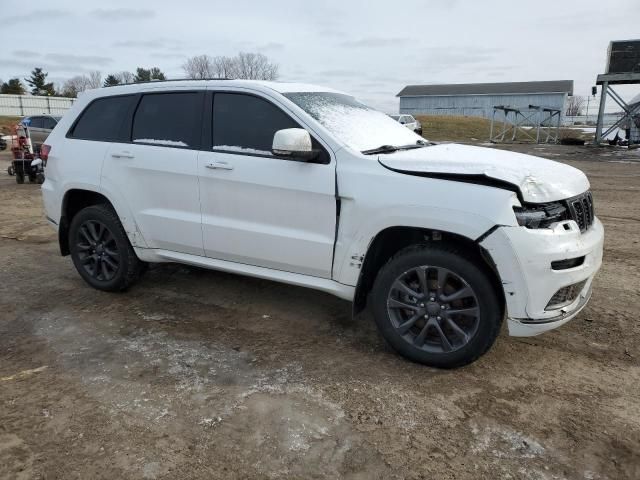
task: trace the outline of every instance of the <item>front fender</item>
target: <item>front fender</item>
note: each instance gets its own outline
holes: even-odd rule
[[[356,286],[358,281],[363,260],[373,241],[380,232],[395,227],[404,227],[451,233],[473,241],[495,226],[495,222],[489,218],[469,212],[462,212],[446,208],[439,208],[434,211],[418,205],[400,206],[391,207],[376,211],[375,215],[368,216],[357,213],[357,207],[352,202],[344,202],[342,207],[340,229],[336,245],[336,254],[334,264],[334,279],[347,285]],[[362,218],[360,222],[355,225],[349,222],[349,218]]]

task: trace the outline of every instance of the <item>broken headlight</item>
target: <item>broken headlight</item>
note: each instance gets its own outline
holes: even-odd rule
[[[565,206],[557,202],[533,205],[526,205],[522,207],[514,207],[514,212],[519,225],[532,229],[545,228],[549,227],[553,223],[567,219],[567,210]]]

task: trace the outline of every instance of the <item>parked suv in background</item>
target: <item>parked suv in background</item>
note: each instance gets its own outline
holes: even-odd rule
[[[312,85],[220,80],[143,83],[85,92],[58,124],[41,150],[47,167],[43,195],[47,218],[57,229],[62,255],[70,255],[82,279],[97,289],[120,292],[136,282],[146,262],[177,262],[258,277],[318,289],[353,302],[355,313],[368,305],[383,336],[399,353],[415,361],[439,367],[456,367],[473,361],[491,347],[506,315],[511,335],[535,335],[563,324],[580,312],[590,297],[592,281],[601,264],[604,228],[595,216],[587,178],[581,171],[560,163],[511,152],[462,145],[430,143],[383,114],[360,103],[347,94]]]
[[[32,116],[28,116],[23,118],[20,123],[28,127],[34,149],[39,150],[40,147],[44,142],[60,120],[62,116],[42,115],[36,115]]]
[[[422,135],[423,132],[421,123],[411,115],[405,115],[390,115],[391,119],[392,118],[410,130],[420,135]]]

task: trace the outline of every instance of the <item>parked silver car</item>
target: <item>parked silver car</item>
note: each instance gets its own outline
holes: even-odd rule
[[[43,115],[25,116],[21,121],[21,123],[29,128],[32,144],[37,151],[55,127],[62,117],[61,116]]]
[[[409,129],[422,136],[422,126],[420,122],[411,115],[405,114],[403,115],[390,115],[390,117],[397,121]]]

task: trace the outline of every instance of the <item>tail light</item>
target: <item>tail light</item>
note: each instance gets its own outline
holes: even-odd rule
[[[40,157],[43,162],[44,166],[47,163],[49,154],[51,150],[51,146],[46,144],[42,144],[40,150]]]

